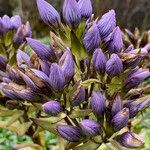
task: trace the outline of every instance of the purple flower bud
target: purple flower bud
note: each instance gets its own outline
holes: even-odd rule
[[[87,52],[93,53],[94,50],[99,47],[99,46],[101,42],[101,40],[98,28],[96,24],[97,23],[93,23],[93,24],[90,28],[86,33],[83,40],[83,44]]]
[[[80,123],[80,126],[84,135],[89,136],[96,136],[102,133],[101,127],[100,124],[93,120],[85,119],[86,120],[82,120]]]
[[[22,43],[24,39],[23,28],[23,26],[20,26],[17,31],[14,37],[14,41],[15,45],[20,46]]]
[[[20,50],[18,50],[17,55],[17,62],[18,66],[20,66],[25,63],[26,64],[31,67],[34,65],[31,63],[29,55],[28,55],[24,52]]]
[[[79,0],[78,5],[81,13],[81,17],[84,18],[89,18],[92,14],[93,9],[92,8],[91,0]]]
[[[93,54],[93,56],[92,63],[96,71],[98,71],[100,73],[104,73],[105,72],[106,64],[107,60],[105,55],[102,51],[101,49],[96,49]]]
[[[147,78],[150,77],[150,72],[146,70],[139,69],[135,71],[133,69],[133,72],[132,72],[127,76],[125,80],[125,84],[124,88],[127,90],[129,90],[136,87],[141,83]]]
[[[117,95],[113,101],[111,111],[111,116],[113,117],[119,112],[122,110],[122,104],[123,106],[122,101],[119,95]]]
[[[4,77],[2,79],[4,80],[2,81],[9,84],[11,81],[9,78]]]
[[[71,103],[72,106],[77,106],[81,104],[85,99],[85,93],[86,95],[85,90],[86,89],[82,86],[80,86],[77,90],[75,96],[72,98]]]
[[[123,52],[127,53],[133,50],[134,48],[134,46],[132,44]]]
[[[32,35],[31,27],[29,22],[27,21],[25,25],[25,28],[24,31],[25,29],[24,33],[25,31],[24,36],[27,37],[31,37]]]
[[[104,39],[106,37],[112,32],[116,25],[115,11],[114,10],[110,10],[110,11],[103,15],[101,19],[99,20],[97,24],[99,29],[99,33],[100,33],[102,39]]]
[[[119,27],[117,26],[109,36],[109,39],[108,37],[109,41],[107,43],[107,47],[109,54],[116,53],[120,53],[123,48],[123,43],[121,31]]]
[[[63,18],[66,24],[73,28],[78,26],[80,22],[81,18],[81,14],[78,4],[76,0],[65,0],[64,3],[62,12]]]
[[[63,111],[63,110],[59,102],[55,100],[56,101],[52,101],[46,102],[43,106],[43,108],[46,113],[51,115],[54,116]]]
[[[12,24],[10,20],[10,17],[6,15],[5,14],[2,18],[3,23],[5,30],[6,31],[10,29],[12,29]]]
[[[127,108],[125,108],[123,109],[115,115],[111,121],[111,124],[114,130],[117,131],[118,131],[127,125],[129,118],[129,109]]]
[[[17,15],[12,17],[11,17],[10,21],[11,21],[13,29],[17,30],[22,24],[21,19],[19,15]]]
[[[3,71],[7,70],[6,69],[7,64],[7,60],[0,54],[0,69]]]
[[[44,22],[51,27],[56,28],[60,27],[59,26],[60,20],[60,16],[54,7],[52,7],[49,3],[44,0],[36,0],[37,6],[41,17]]]
[[[106,70],[107,74],[111,76],[111,77],[118,76],[120,75],[123,69],[123,65],[121,60],[118,56],[117,54],[112,54],[109,60],[107,61],[106,66]]]
[[[53,63],[50,68],[49,83],[54,90],[57,91],[61,91],[63,88],[65,84],[65,79],[64,74],[60,67],[60,66],[55,63]]]
[[[61,126],[57,126],[57,130],[62,137],[68,141],[72,142],[76,142],[80,140],[82,137],[81,131],[79,127],[77,127],[69,125],[59,125]]]
[[[60,65],[63,72],[64,73],[66,82],[69,82],[72,78],[73,77],[75,72],[74,69],[74,61],[71,53],[70,50],[66,50],[62,56],[59,61],[59,65]]]
[[[106,105],[105,101],[102,95],[99,91],[93,91],[91,96],[90,103],[92,110],[93,111],[95,115],[99,116],[105,111]]]
[[[41,59],[49,61],[53,61],[52,62],[56,60],[56,56],[52,48],[47,46],[48,45],[46,45],[42,43],[37,40],[30,38],[26,38],[27,42],[34,51]]]
[[[41,70],[48,76],[49,76],[50,68],[50,66],[48,62],[40,60],[40,62]]]
[[[114,138],[118,143],[127,148],[136,148],[141,147],[144,143],[144,142],[143,138],[142,138],[136,134],[132,132],[128,131],[120,135],[118,135],[118,136]]]
[[[6,29],[3,22],[2,18],[0,16],[0,34],[3,34],[4,33]]]

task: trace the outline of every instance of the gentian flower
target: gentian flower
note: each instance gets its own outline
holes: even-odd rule
[[[53,6],[52,6],[47,2],[44,0],[36,0],[37,6],[41,17],[44,22],[51,27],[56,28],[58,28],[60,23],[60,16]]]
[[[101,49],[96,49],[93,54],[92,63],[96,71],[98,71],[100,73],[105,73],[106,65],[107,60],[105,55],[102,51]]]
[[[93,23],[93,24],[88,30],[85,35],[83,39],[83,44],[87,52],[92,53],[93,53],[96,48],[98,48],[101,42],[101,39],[98,28],[96,24],[97,23]]]
[[[86,120],[82,120],[80,123],[80,126],[84,135],[89,136],[93,136],[91,137],[96,136],[102,133],[101,127],[100,124],[93,120],[85,119]]]
[[[115,28],[116,24],[115,11],[114,10],[110,10],[110,11],[103,15],[101,19],[97,22],[97,24],[99,31],[100,34],[102,39],[106,38],[113,30]]]
[[[68,141],[72,142],[76,142],[80,140],[82,137],[81,131],[79,127],[77,127],[69,125],[59,125],[58,127],[57,125],[57,130],[62,137]]]
[[[144,143],[144,141],[141,137],[134,133],[130,131],[128,131],[124,133],[120,135],[119,134],[116,138],[115,136],[115,140],[120,144],[121,144],[121,146],[128,148],[136,148],[141,147]]]
[[[81,12],[81,17],[84,18],[89,18],[92,14],[93,9],[92,8],[91,0],[79,0],[78,3],[79,8]]]
[[[73,28],[78,26],[80,22],[81,18],[81,14],[80,9],[76,0],[65,0],[64,3],[62,12],[63,18],[65,22],[68,26]]]
[[[11,17],[10,21],[12,24],[13,29],[17,30],[22,24],[22,23],[21,19],[19,15],[18,15]]]
[[[62,110],[63,112],[63,110],[59,102],[55,100],[56,101],[52,101],[46,102],[47,103],[43,104],[43,108],[46,113],[51,115],[54,116],[61,112]]]
[[[122,61],[121,60],[118,56],[117,54],[113,54],[109,57],[111,58],[107,61],[106,66],[106,70],[107,74],[111,76],[111,77],[118,76],[122,73],[123,67]]]
[[[105,110],[106,106],[105,101],[102,94],[98,91],[93,91],[91,96],[90,103],[92,110],[95,115],[100,116]]]

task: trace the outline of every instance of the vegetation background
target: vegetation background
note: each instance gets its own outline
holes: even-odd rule
[[[117,22],[119,26],[123,29],[128,27],[132,32],[136,26],[137,27],[142,31],[150,29],[150,0],[92,0],[93,5],[96,16],[96,17],[100,16],[104,13],[110,9],[115,9],[117,16]],[[49,38],[44,38],[49,35],[49,28],[44,24],[40,18],[35,2],[35,0],[0,0],[0,16],[2,16],[6,14],[10,16],[15,15],[17,14],[21,16],[24,22],[28,20],[30,21],[34,37],[39,38],[45,43],[49,44]],[[0,128],[0,150],[12,150],[13,145],[25,142],[31,142],[30,138],[26,136],[20,137],[16,135],[16,134],[5,129]],[[146,143],[144,148],[139,149],[142,150],[150,150],[150,107],[143,115],[144,119],[141,123],[136,126],[134,130],[137,132],[141,133],[145,138]],[[45,132],[43,139],[45,142],[47,147],[45,149],[50,150],[53,145],[56,145],[57,142],[54,135],[50,134],[49,132]],[[46,0],[50,3],[60,12],[63,4],[63,0]],[[0,121],[3,120],[8,119],[10,118],[4,117],[0,117]],[[140,117],[142,116],[137,116]]]

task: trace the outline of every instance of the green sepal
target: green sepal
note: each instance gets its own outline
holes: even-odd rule
[[[86,88],[87,88],[93,83],[95,83],[100,84],[101,82],[97,79],[87,79],[89,80],[85,80],[84,82],[81,82],[81,86],[82,85]]]
[[[10,46],[12,44],[13,40],[14,33],[13,30],[9,30],[6,34],[4,40],[4,42],[6,46]]]

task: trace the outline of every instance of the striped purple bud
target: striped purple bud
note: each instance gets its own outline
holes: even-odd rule
[[[111,111],[111,116],[114,117],[117,113],[121,111],[123,106],[121,98],[118,94],[113,101]]]
[[[80,126],[84,135],[89,136],[87,137],[91,136],[94,137],[92,136],[96,136],[102,133],[102,132],[100,124],[93,120],[85,119],[86,120],[83,120],[80,122]]]
[[[122,110],[115,115],[111,121],[111,124],[114,130],[117,131],[118,131],[123,128],[128,124],[129,116],[129,109],[127,108],[123,108]]]
[[[93,54],[92,63],[96,71],[98,71],[100,73],[105,73],[106,65],[107,60],[105,55],[102,51],[101,49],[96,49]]]
[[[17,30],[22,24],[22,23],[21,19],[19,15],[14,15],[16,16],[11,17],[10,21],[12,24],[13,29]]]
[[[107,47],[109,54],[116,53],[116,54],[120,53],[123,48],[123,44],[122,35],[120,28],[117,26],[109,36],[108,39],[107,43]]]
[[[124,88],[127,90],[129,90],[136,87],[141,83],[147,78],[150,77],[150,72],[147,70],[142,70],[142,68],[136,70],[135,69],[126,77],[125,81],[124,85],[125,84]]]
[[[96,24],[97,23],[93,23],[93,24],[88,30],[85,35],[83,40],[83,44],[87,52],[92,53],[93,53],[96,48],[98,48],[101,42],[101,39],[98,28]]]
[[[100,93],[102,92],[97,91],[93,91],[90,99],[90,105],[94,114],[98,116],[99,116],[105,111],[106,105],[105,101],[102,94]]]
[[[18,46],[20,46],[22,43],[24,39],[23,28],[23,26],[21,26],[18,28],[13,40],[15,45]]]
[[[57,130],[62,137],[68,141],[73,142],[75,142],[80,141],[80,140],[82,137],[81,131],[79,127],[77,127],[69,125],[59,125],[61,126],[57,126]]]
[[[2,18],[3,23],[5,30],[5,32],[10,29],[12,29],[13,26],[10,20],[10,17],[6,15],[5,14]]]
[[[6,69],[7,64],[7,60],[0,54],[0,69],[3,71],[7,70]]]
[[[85,96],[86,93],[85,92],[85,88],[82,86],[80,86],[77,90],[74,96],[71,101],[71,105],[73,106],[77,106],[81,104],[85,99],[86,94]]]
[[[24,36],[27,37],[31,37],[32,35],[31,27],[29,21],[28,23],[28,20],[24,26]]]
[[[123,67],[122,61],[121,60],[118,56],[117,54],[113,54],[109,57],[111,58],[107,61],[106,66],[106,70],[107,74],[111,76],[111,77],[118,76],[122,73]]]
[[[45,103],[43,106],[44,111],[48,114],[54,116],[58,114],[63,111],[63,110],[59,102],[55,100],[56,101],[50,101]]]
[[[47,75],[49,75],[50,70],[50,66],[48,62],[41,60],[40,61],[41,70]]]
[[[49,26],[54,28],[58,28],[60,23],[60,16],[54,7],[52,7],[49,3],[44,0],[36,0],[37,6],[41,17],[45,24],[49,25]]]
[[[5,28],[2,18],[0,16],[0,34],[3,34],[5,32]]]
[[[76,0],[65,0],[64,3],[62,12],[63,18],[65,22],[69,27],[73,27],[73,28],[78,26],[80,22],[81,18],[81,14],[78,4]]]
[[[118,135],[118,136],[114,138],[121,146],[128,148],[136,148],[140,147],[144,145],[144,139],[139,136],[136,134],[132,132],[128,131],[120,135]]]
[[[51,63],[50,72],[49,79],[49,83],[51,86],[55,91],[59,91],[63,90],[63,88],[65,84],[65,77],[63,72],[58,64],[54,63],[52,65]]]
[[[123,52],[127,53],[133,50],[134,50],[134,46],[132,44]]]
[[[73,77],[75,72],[74,67],[74,62],[73,57],[70,51],[71,50],[66,50],[62,56],[59,61],[59,65],[60,65],[63,72],[64,73],[66,82],[69,82],[72,78]]]
[[[33,66],[33,65],[30,60],[30,56],[28,55],[24,52],[20,50],[18,50],[17,53],[17,63],[19,67],[22,67],[22,63],[24,65],[25,64],[31,67]]]
[[[106,38],[113,30],[115,28],[116,24],[116,20],[115,15],[116,15],[114,10],[110,10],[110,11],[103,15],[101,19],[99,20],[97,24],[99,29],[99,33],[100,33],[102,39]]]
[[[91,17],[93,9],[92,7],[91,0],[79,0],[78,3],[79,8],[81,13],[81,17],[83,18],[87,18]]]
[[[30,38],[26,38],[27,42],[29,45],[34,51],[41,59],[46,60],[51,62],[52,60],[52,62],[56,60],[56,56],[52,48],[42,43],[37,40]]]

